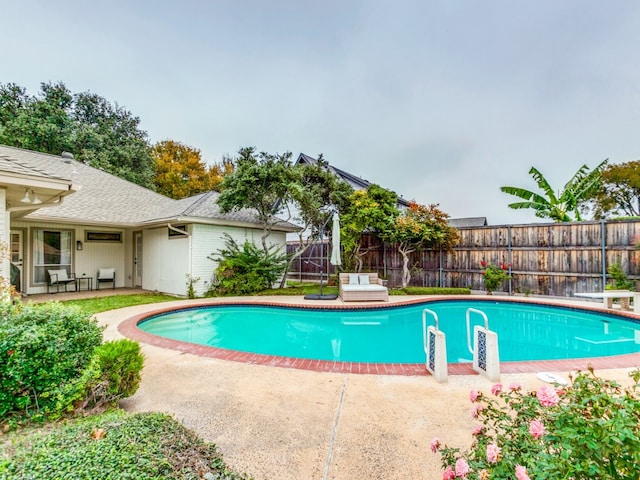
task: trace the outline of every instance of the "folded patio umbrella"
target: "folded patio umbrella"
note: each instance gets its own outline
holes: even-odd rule
[[[340,229],[339,216],[337,212],[334,212],[333,216],[332,237],[332,249],[331,253],[330,262],[332,265],[337,266],[341,265],[340,244]]]

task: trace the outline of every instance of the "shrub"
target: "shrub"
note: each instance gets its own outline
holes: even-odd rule
[[[433,287],[407,287],[400,289],[403,292],[408,295],[456,295],[460,294],[461,295],[470,294],[470,289],[466,288]]]
[[[218,284],[213,286],[215,295],[243,295],[252,294],[272,287],[274,283],[284,273],[287,256],[279,251],[278,246],[272,246],[267,252],[246,240],[241,248],[234,239],[225,233],[225,248],[220,250],[217,257],[208,257],[213,260],[219,262],[216,272]]]
[[[640,464],[640,393],[639,388],[640,370],[631,374],[635,384],[625,389],[616,382],[598,378],[590,368],[588,372],[579,372],[568,387],[555,387],[546,384],[529,393],[523,391],[520,385],[514,383],[505,389],[498,383],[491,388],[494,398],[472,389],[470,398],[474,405],[472,414],[483,423],[474,429],[474,440],[468,452],[463,453],[457,448],[441,447],[438,439],[432,439],[431,446],[433,451],[442,451],[443,478],[463,477],[469,479],[509,478],[526,479],[596,479],[600,480],[637,478],[636,465]]]
[[[102,333],[94,318],[76,308],[64,307],[56,302],[41,305],[13,306],[3,305],[0,309],[0,390],[0,421],[7,421],[10,416],[15,421],[30,419],[37,420],[58,415],[71,408],[72,399],[61,396],[89,365],[95,348],[100,344]]]
[[[139,343],[128,339],[121,339],[107,342],[96,348],[91,364],[84,373],[79,385],[84,389],[82,395],[83,403],[77,407],[83,409],[91,408],[95,411],[100,410],[120,399],[133,395],[139,387],[144,360]]]
[[[6,449],[8,455],[4,460],[0,457],[0,479],[13,480],[31,478],[72,479],[102,479],[106,480],[127,479],[179,479],[184,480],[207,478],[207,474],[219,480],[238,480],[249,478],[235,473],[224,464],[222,457],[214,445],[205,443],[192,432],[167,415],[158,413],[127,414],[122,411],[113,411],[108,413],[68,423],[47,434],[34,434],[24,437]]]
[[[616,263],[609,265],[607,273],[613,278],[614,282],[612,286],[607,285],[606,288],[610,288],[618,290],[634,290],[634,282],[627,277],[622,268],[620,264]]]
[[[507,272],[510,264],[501,263],[500,266],[488,264],[482,260],[481,265],[484,270],[482,272],[485,288],[485,289],[489,295],[499,287],[506,280],[510,278]]]

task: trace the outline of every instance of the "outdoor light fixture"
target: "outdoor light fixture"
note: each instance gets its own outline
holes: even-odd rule
[[[25,203],[31,203],[30,192],[29,194],[29,189],[26,189],[23,197],[20,201],[20,202]]]
[[[77,239],[76,246],[76,250],[78,251],[82,251],[83,249],[83,245],[82,241],[78,240]]]
[[[37,205],[42,203],[42,201],[33,190],[34,189],[26,189],[23,198],[20,199],[20,202],[28,204],[32,204]]]

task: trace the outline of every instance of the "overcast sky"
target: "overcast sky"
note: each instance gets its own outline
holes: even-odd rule
[[[528,211],[508,209],[507,204],[516,199],[499,191],[504,185],[537,189],[528,172],[533,165],[559,190],[583,163],[593,167],[607,157],[614,164],[640,159],[640,2],[588,0],[565,1],[389,0],[296,0],[66,1],[0,0],[0,83],[18,83],[34,96],[42,82],[63,82],[74,93],[90,91],[124,107],[139,117],[152,142],[171,138],[201,150],[204,160],[212,164],[248,145],[269,153],[322,154],[331,164],[424,204],[436,203],[454,218],[486,216],[491,225],[537,221]]]

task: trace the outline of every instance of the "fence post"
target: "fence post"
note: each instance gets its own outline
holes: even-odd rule
[[[508,293],[510,296],[513,295],[512,284],[512,265],[511,267],[512,259],[512,255],[511,232],[511,224],[507,225],[508,232],[508,254],[507,258],[508,266],[508,277],[509,275],[508,284]]]
[[[606,225],[604,219],[601,222],[601,238],[602,272],[602,286],[601,290],[604,291],[606,284],[606,234],[605,229],[606,231]]]
[[[443,289],[443,280],[444,282],[443,275],[443,266],[442,268],[443,260],[443,252],[442,248],[440,248],[439,257],[439,287]]]

